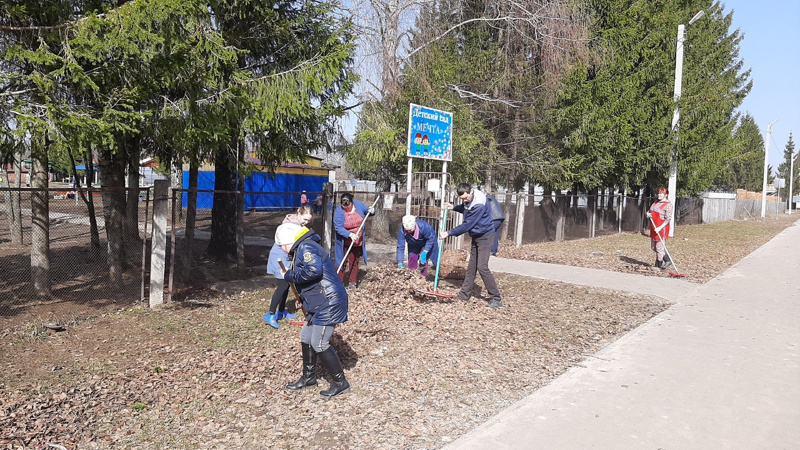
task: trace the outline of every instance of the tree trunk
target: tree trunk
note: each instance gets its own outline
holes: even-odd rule
[[[176,155],[172,157],[170,168],[170,179],[171,193],[173,189],[179,189],[182,187],[183,179],[183,173],[182,164]],[[184,218],[184,212],[182,206],[178,211],[178,215],[177,222],[183,222]]]
[[[559,242],[565,240],[566,216],[565,212],[567,211],[569,207],[570,197],[565,195],[556,195],[556,211],[558,215],[556,220],[555,241]]]
[[[383,209],[383,198],[375,206],[375,216],[369,220],[373,221],[372,225],[370,229],[372,238],[386,239],[390,236],[388,215],[387,211]],[[379,176],[376,185],[377,195],[381,193],[390,191],[391,184],[390,175],[383,170],[379,169]],[[374,200],[370,201],[364,201],[369,207]]]
[[[597,221],[597,204],[598,188],[594,188],[588,192],[587,199],[587,218],[589,223],[590,237],[596,237]]]
[[[76,193],[81,199],[87,207],[89,222],[90,220],[90,253],[94,259],[100,254],[100,244],[99,233],[95,209],[93,201],[93,197],[91,192],[88,193],[81,189],[80,182],[76,167],[76,161],[72,152],[72,149],[68,147],[67,151],[72,167],[72,175],[75,180],[73,187]],[[87,151],[87,156],[84,157],[84,165],[87,171],[94,171],[94,167],[91,156],[91,151]]]
[[[500,230],[500,240],[504,241],[508,239],[508,232],[510,224],[510,220],[512,208],[511,203],[511,199],[513,191],[513,187],[510,183],[507,187],[506,192],[504,198],[503,207],[505,218],[506,218],[502,224]]]
[[[124,186],[124,164],[121,157],[110,149],[105,149],[100,154],[98,164],[102,180],[102,186],[103,212],[105,223],[108,245],[109,282],[112,287],[118,287],[122,285],[122,274],[126,267],[126,258],[124,241],[125,219],[126,206]]]
[[[140,191],[138,189],[140,185],[139,168],[140,153],[139,141],[138,137],[125,140],[127,160],[127,171],[126,212],[125,228],[126,238],[126,245],[138,248],[141,246],[141,240],[139,232],[139,215],[138,215]]]
[[[603,231],[605,230],[605,221],[606,215],[605,202],[606,188],[600,188],[598,194],[597,201],[598,205],[597,206],[599,210],[599,222],[597,228],[598,230]]]
[[[206,252],[208,256],[218,261],[236,256],[236,196],[232,194],[215,192],[213,201],[211,225],[211,236]],[[215,156],[215,191],[234,191],[236,183],[236,165],[235,152],[230,150],[235,149],[236,141],[234,141],[232,149],[224,148],[218,149]]]
[[[96,258],[100,256],[101,252],[101,248],[98,223],[97,222],[97,215],[94,200],[94,196],[92,192],[81,192],[83,200],[87,207],[90,221],[91,247],[91,254]],[[95,169],[92,151],[88,150],[85,156],[84,165],[89,173],[94,174]],[[91,183],[87,186],[91,188]],[[77,176],[76,178],[76,183],[78,183]]]
[[[49,197],[47,189],[49,185],[48,174],[48,148],[51,142],[46,134],[43,143],[36,142],[32,144],[31,153],[32,164],[31,169],[31,187],[38,190],[31,192],[31,273],[34,292],[40,296],[46,296],[50,294],[49,233]]]
[[[382,65],[381,83],[383,87],[382,98],[393,106],[398,96],[400,83],[399,77],[400,73],[397,51],[401,41],[397,38],[400,20],[400,16],[403,12],[399,4],[398,0],[388,0],[384,5],[383,17],[384,25],[381,29]]]
[[[189,171],[187,202],[187,207],[185,227],[184,232],[185,243],[184,254],[185,254],[183,272],[184,270],[184,278],[188,279],[190,277],[193,258],[193,244],[195,232],[197,191],[199,166],[196,161],[191,161]]]
[[[236,243],[237,269],[240,274],[244,273],[246,268],[244,248],[244,232],[243,228],[244,218],[244,203],[245,197],[243,193],[245,189],[245,178],[242,172],[237,172],[237,181],[236,188],[238,192],[236,195]],[[244,162],[244,150],[245,144],[243,138],[237,141],[237,166]]]

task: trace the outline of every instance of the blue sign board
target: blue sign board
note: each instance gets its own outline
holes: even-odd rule
[[[407,156],[445,161],[452,161],[452,113],[438,110],[410,103],[409,120],[408,149]]]

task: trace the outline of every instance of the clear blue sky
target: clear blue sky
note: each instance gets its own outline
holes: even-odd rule
[[[800,134],[800,0],[722,0],[726,12],[733,11],[732,29],[741,29],[745,36],[740,45],[740,56],[744,61],[744,67],[752,69],[753,88],[740,108],[742,112],[747,111],[753,116],[765,139],[767,125],[778,119],[772,130],[769,146],[769,162],[775,170],[782,160],[784,149],[791,131],[796,153],[800,148],[798,141]]]

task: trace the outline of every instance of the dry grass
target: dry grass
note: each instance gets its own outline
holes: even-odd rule
[[[673,238],[667,239],[667,246],[676,263],[680,272],[686,275],[685,279],[690,282],[703,283],[718,275],[798,220],[800,215],[772,216],[765,220],[736,220],[712,224],[678,227]],[[650,246],[649,236],[631,233],[625,233],[594,238],[560,242],[537,243],[516,248],[510,245],[502,245],[498,255],[502,257],[634,273],[651,276],[669,276],[667,271],[661,271],[653,266],[655,258]]]

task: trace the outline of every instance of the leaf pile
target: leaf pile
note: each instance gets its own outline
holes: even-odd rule
[[[358,289],[349,289],[349,321],[338,327],[331,342],[341,357],[352,391],[330,401],[317,394],[329,384],[321,378],[318,386],[291,393],[282,387],[299,376],[301,362],[298,327],[285,323],[276,331],[261,322],[273,290],[269,289],[212,299],[207,294],[177,302],[161,310],[126,310],[93,319],[39,341],[3,343],[0,362],[6,369],[0,378],[0,448],[43,448],[50,443],[71,449],[114,448],[341,448],[440,448],[565,371],[570,366],[666,308],[667,304],[654,298],[496,273],[506,307],[498,310],[486,308],[483,296],[473,297],[473,301],[432,300],[411,295],[412,290],[430,283],[414,272],[389,265],[371,265]],[[455,290],[459,285],[447,282],[442,288]],[[320,365],[317,373],[327,377]]]

